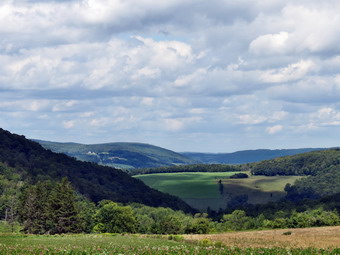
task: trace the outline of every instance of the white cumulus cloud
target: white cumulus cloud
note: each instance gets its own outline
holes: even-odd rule
[[[273,126],[266,128],[267,133],[272,134],[274,134],[280,132],[283,128],[283,126],[281,125],[277,125]]]

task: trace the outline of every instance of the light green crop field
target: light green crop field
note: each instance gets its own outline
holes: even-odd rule
[[[321,254],[325,255],[334,254],[338,254],[339,249],[300,248],[274,247],[270,248],[260,247],[248,247],[244,248],[224,246],[223,242],[206,239],[195,241],[176,241],[163,239],[167,237],[154,236],[148,237],[127,235],[126,236],[106,234],[96,235],[92,234],[70,235],[58,235],[52,236],[44,235],[40,236],[28,235],[10,235],[0,234],[0,255],[20,254],[31,255],[55,255],[59,254],[66,255],[95,255],[121,254],[128,255],[163,255],[167,254],[174,255],[194,254],[199,255],[205,255],[230,254],[239,255],[243,254],[248,255],[256,255],[260,254],[265,255],[298,255]]]
[[[153,188],[161,191],[167,193],[177,196],[181,198],[198,198],[202,199],[219,198],[219,192],[217,182],[221,179],[226,179],[237,172],[214,172],[210,173],[202,172],[197,172],[193,173],[170,173],[150,174],[133,176],[143,181],[144,183]]]
[[[230,179],[229,177],[237,172],[196,172],[192,173],[170,173],[150,174],[134,176],[142,181],[149,186],[153,188],[179,197],[195,208],[204,211],[209,207],[215,210],[226,207],[227,203],[234,197],[246,194],[248,197],[248,202],[254,204],[275,201],[281,198],[285,195],[284,188],[287,183],[293,184],[296,180],[303,177],[297,176],[275,176],[271,177],[265,176],[251,176],[245,179]],[[218,180],[221,180],[224,188],[223,194],[220,193]]]

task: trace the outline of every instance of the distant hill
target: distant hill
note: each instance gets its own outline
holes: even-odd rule
[[[79,160],[93,162],[102,165],[110,166],[122,169],[147,168],[178,165],[189,164],[194,164],[196,161],[180,154],[163,148],[147,144],[139,143],[114,143],[96,144],[88,145],[76,143],[62,143],[38,140],[34,140],[42,145],[44,148],[49,149],[54,152],[63,153],[76,158]]]
[[[320,148],[304,148],[300,149],[283,149],[271,150],[267,149],[249,150],[239,151],[231,153],[200,153],[186,152],[180,153],[187,157],[197,161],[201,163],[210,164],[242,164],[247,163],[258,162],[264,160],[273,159],[279,157],[293,155],[312,151],[323,150]]]
[[[189,212],[193,209],[178,198],[155,190],[148,187],[141,181],[134,178],[122,171],[111,167],[103,166],[87,162],[82,162],[63,154],[44,149],[41,145],[22,136],[16,135],[2,129],[0,129],[0,163],[1,163],[16,171],[22,178],[24,182],[33,183],[44,180],[59,180],[65,176],[70,180],[76,190],[93,201],[97,202],[103,199],[109,199],[114,201],[123,203],[134,202],[156,207],[161,206]]]
[[[282,175],[308,175],[315,176],[324,173],[328,168],[332,166],[336,166],[340,165],[340,149],[338,148],[331,149],[315,151],[293,155],[275,158],[275,159],[261,161],[249,165],[251,169],[253,175],[265,175],[269,176]]]

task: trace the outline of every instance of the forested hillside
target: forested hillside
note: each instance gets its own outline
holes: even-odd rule
[[[269,176],[282,175],[307,175],[308,177],[298,180],[293,186],[289,185],[285,188],[288,193],[287,197],[293,200],[296,200],[304,198],[316,198],[340,193],[340,149],[335,148],[328,150],[310,152],[292,156],[282,157],[271,160],[264,161],[250,165],[252,175],[265,175]]]
[[[87,162],[81,162],[63,154],[55,153],[45,149],[37,143],[29,140],[22,136],[16,135],[2,129],[0,129],[0,161],[2,164],[1,172],[10,169],[15,172],[14,178],[19,178],[25,182],[34,183],[45,180],[59,180],[63,177],[67,177],[71,182],[77,191],[96,202],[104,199],[108,199],[119,202],[136,202],[152,206],[163,206],[183,210],[188,212],[192,210],[188,205],[176,197],[165,194],[150,188],[140,181],[131,177],[126,173],[120,170]]]
[[[270,160],[267,160],[252,164],[251,167],[252,174],[257,175],[265,175],[269,176],[280,175],[316,175],[321,173],[328,172],[328,168],[331,166],[340,165],[340,149],[333,149],[304,153],[291,156],[281,157]]]
[[[136,168],[142,168],[189,164],[194,164],[196,161],[175,152],[159,147],[147,144],[139,143],[116,143],[94,144],[89,145],[76,143],[63,143],[44,141],[34,140],[39,143],[45,148],[58,153],[64,153],[70,156],[77,158],[78,160],[92,162],[99,164],[128,170]]]

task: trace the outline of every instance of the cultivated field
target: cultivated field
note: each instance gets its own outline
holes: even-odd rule
[[[151,187],[159,190],[179,197],[195,208],[201,210],[205,210],[208,206],[212,209],[218,210],[220,208],[225,208],[227,204],[233,197],[245,194],[248,195],[248,203],[266,203],[271,201],[275,201],[281,198],[285,195],[284,188],[287,183],[293,183],[301,177],[295,176],[276,176],[272,177],[264,176],[251,176],[246,179],[230,179],[228,178],[236,172],[216,172],[208,173],[199,172],[195,173],[170,173],[150,174],[133,176],[140,179],[146,184]],[[224,188],[223,194],[220,194],[218,181],[221,180]]]
[[[340,248],[340,225],[335,227],[321,227],[315,228],[293,229],[268,230],[260,231],[233,232],[220,234],[194,235],[186,235],[185,240],[193,240],[197,241],[206,239],[214,242],[218,241],[223,243],[224,245],[234,247],[243,247],[251,248],[266,247],[270,248],[274,247],[291,248],[305,248],[310,247],[328,249]]]

